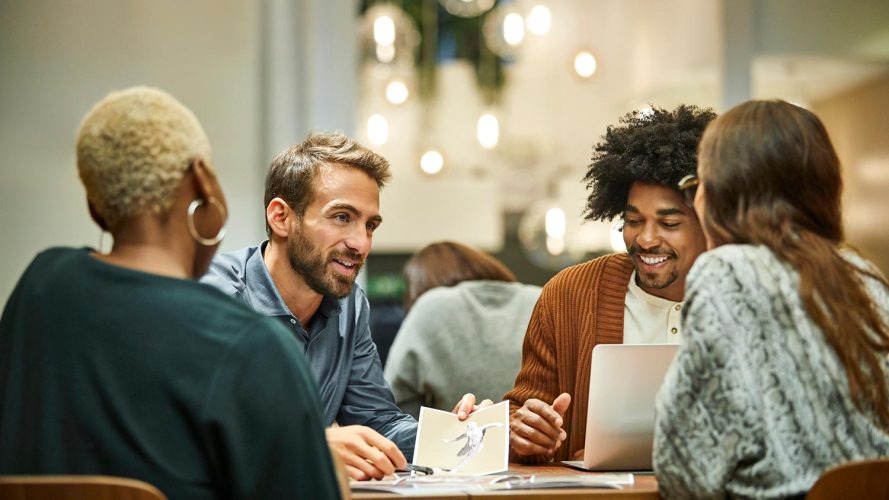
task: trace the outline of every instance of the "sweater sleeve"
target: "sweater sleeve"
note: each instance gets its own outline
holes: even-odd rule
[[[523,343],[521,367],[516,377],[514,388],[504,395],[504,400],[508,400],[510,405],[510,415],[520,408],[530,399],[538,399],[550,404],[559,394],[559,388],[552,318],[549,303],[552,299],[551,289],[545,287],[533,311]],[[542,463],[549,459],[542,455],[515,457],[521,463]]]
[[[738,281],[733,279],[731,266],[726,261],[701,259],[697,269],[690,275],[683,326],[685,339],[657,396],[653,459],[660,494],[665,498],[725,498],[727,484],[742,464],[756,462],[764,452],[761,426],[749,388],[743,344],[738,342],[739,330],[756,328],[754,315],[739,313],[747,309],[731,306],[745,301]]]
[[[339,498],[340,494],[322,423],[322,412],[318,394],[305,359],[288,333],[270,317],[255,321],[244,331],[220,361],[205,401],[202,419],[207,446],[211,450],[219,483],[226,485],[226,491],[218,493],[229,498]],[[277,327],[281,332],[270,331]]]

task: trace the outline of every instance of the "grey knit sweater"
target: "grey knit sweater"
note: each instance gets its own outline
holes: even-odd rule
[[[889,436],[874,424],[875,419],[859,411],[851,398],[843,366],[805,310],[798,292],[798,275],[764,246],[726,245],[701,255],[689,274],[683,323],[685,340],[658,395],[654,450],[654,465],[661,494],[667,498],[719,498],[727,496],[769,498],[800,494],[808,490],[826,468],[848,461],[889,455]],[[883,285],[869,277],[864,281],[885,322],[889,317],[889,295]],[[846,257],[861,268],[870,265],[850,251]],[[883,373],[889,380],[889,359],[884,359]]]
[[[389,382],[397,404],[406,413],[418,415],[420,405],[450,411],[466,392],[473,392],[480,401],[486,397],[498,402],[504,393],[512,387],[521,363],[522,343],[532,311],[540,293],[540,287],[508,282],[476,280],[462,282],[454,286],[434,288],[421,295],[408,313],[392,345],[385,369],[385,376]]]

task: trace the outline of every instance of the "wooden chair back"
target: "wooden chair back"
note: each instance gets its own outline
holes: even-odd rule
[[[76,476],[47,475],[43,476],[0,476],[0,499],[7,500],[167,500],[166,496],[154,486],[139,480],[107,476]]]
[[[829,500],[859,498],[889,498],[889,457],[885,458],[847,463],[826,470],[816,482],[806,496],[806,500]]]

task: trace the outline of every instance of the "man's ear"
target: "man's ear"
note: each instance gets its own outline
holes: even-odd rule
[[[290,233],[289,227],[291,223],[295,222],[296,214],[286,202],[279,197],[274,197],[268,204],[266,208],[266,220],[272,234],[282,238],[287,238]]]
[[[91,201],[88,201],[88,207],[90,215],[93,221],[104,231],[109,231],[108,226],[104,219],[97,211],[95,207]]]

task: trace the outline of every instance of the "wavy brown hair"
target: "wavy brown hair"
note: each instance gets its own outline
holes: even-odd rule
[[[700,143],[698,172],[704,187],[704,230],[714,245],[733,243],[764,245],[799,273],[800,296],[808,314],[819,327],[844,366],[853,400],[862,411],[873,411],[881,428],[889,430],[889,398],[880,359],[889,353],[889,332],[865,287],[863,277],[868,276],[887,286],[886,281],[875,273],[852,264],[841,255],[844,239],[841,211],[842,184],[840,163],[823,123],[810,111],[783,101],[750,101],[731,109],[709,125]]]
[[[264,209],[276,197],[282,198],[299,217],[303,216],[308,206],[312,203],[315,193],[315,178],[322,165],[334,164],[356,169],[362,171],[374,180],[379,188],[383,188],[391,176],[389,163],[385,158],[352,139],[338,132],[327,133],[311,132],[302,143],[295,144],[278,154],[272,162],[266,174],[264,200]],[[266,231],[269,236],[272,230],[266,222]]]
[[[406,288],[404,299],[404,308],[407,312],[419,296],[432,288],[442,286],[452,286],[464,281],[475,280],[488,280],[510,282],[517,281],[515,275],[503,264],[491,255],[463,244],[449,241],[443,241],[430,244],[420,250],[409,259],[404,268]]]

